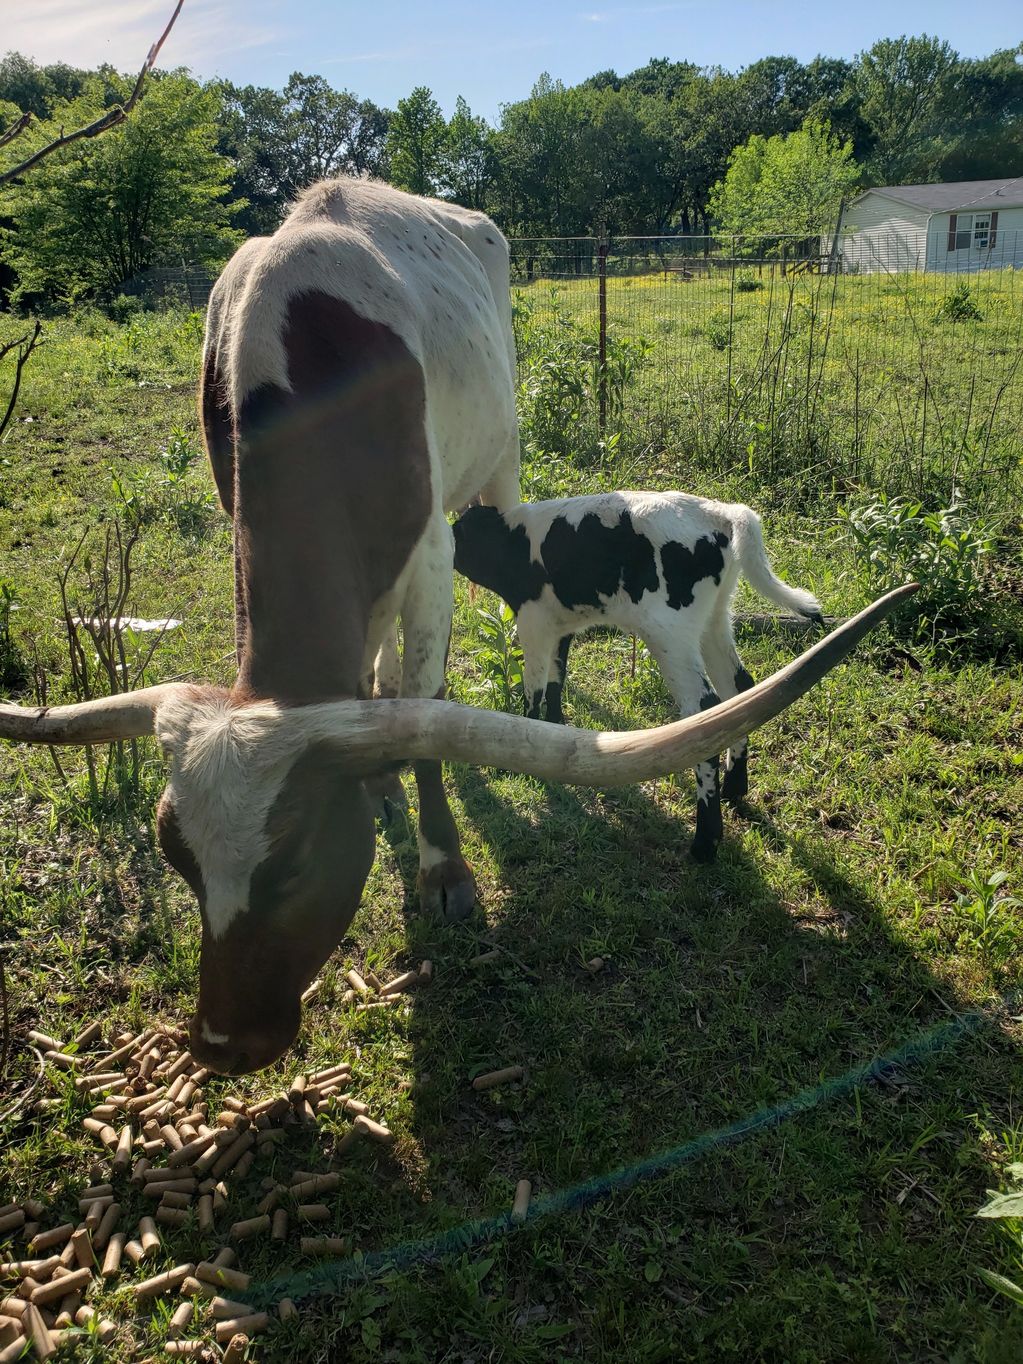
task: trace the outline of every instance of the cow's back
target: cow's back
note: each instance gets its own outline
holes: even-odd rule
[[[295,356],[287,353],[286,341],[299,294],[336,300],[368,323],[390,330],[422,365],[431,478],[437,502],[450,508],[474,495],[515,437],[514,358],[509,296],[507,243],[485,215],[402,193],[380,183],[338,179],[313,186],[298,200],[279,232],[257,245],[249,243],[228,267],[217,288],[226,305],[217,309],[221,362],[232,406],[237,413],[253,392],[270,385],[289,390],[293,385]]]

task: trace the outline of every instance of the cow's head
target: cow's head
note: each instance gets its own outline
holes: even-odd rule
[[[343,936],[357,908],[374,855],[375,833],[369,801],[359,776],[341,765],[330,744],[295,733],[294,712],[267,705],[237,706],[225,693],[199,690],[167,701],[156,713],[155,732],[170,760],[170,778],[157,809],[157,831],[164,855],[196,894],[202,917],[202,947],[198,1003],[191,1027],[191,1053],[220,1073],[240,1074],[265,1066],[282,1054],[299,1030],[301,994]]]
[[[559,782],[604,786],[644,780],[695,765],[776,715],[827,673],[915,587],[911,585],[889,593],[760,685],[702,713],[654,730],[622,733],[581,731],[439,701],[342,701],[288,708],[267,701],[242,705],[220,690],[171,684],[76,705],[37,710],[0,703],[0,738],[47,744],[99,743],[156,733],[170,758],[170,778],[157,814],[163,852],[199,898],[203,928],[199,997],[191,1031],[192,1053],[212,1070],[244,1073],[271,1063],[287,1048],[299,1029],[301,993],[336,946],[355,912],[374,854],[374,824],[363,778],[384,764],[403,759],[445,759],[524,772]]]

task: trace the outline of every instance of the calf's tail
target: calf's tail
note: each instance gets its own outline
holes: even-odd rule
[[[764,547],[760,517],[748,507],[743,509],[735,524],[735,544],[743,575],[751,586],[764,597],[800,616],[824,623],[819,602],[811,593],[788,585],[775,575]]]

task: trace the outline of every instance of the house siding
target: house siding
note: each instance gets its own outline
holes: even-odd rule
[[[861,273],[894,272],[924,269],[927,257],[929,212],[868,191],[849,205],[843,218],[839,247],[844,270]]]
[[[986,248],[972,247],[948,251],[948,240],[950,213],[937,213],[932,216],[928,229],[926,255],[926,269],[935,271],[953,273],[970,273],[987,269],[1008,267],[1023,268],[1023,207],[1004,208],[996,206],[998,217],[995,244]],[[991,210],[985,205],[977,205],[974,209],[964,208],[957,217],[967,213],[987,213]]]
[[[986,269],[1012,267],[1023,268],[1023,206],[1002,207],[996,199],[959,212],[989,212],[993,207],[999,213],[995,246],[948,251],[949,212],[934,213],[868,190],[845,209],[838,245],[842,271],[864,273],[924,270],[955,273],[970,273]],[[822,244],[822,249],[830,250],[830,243]]]

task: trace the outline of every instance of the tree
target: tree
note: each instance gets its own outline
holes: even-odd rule
[[[914,183],[938,180],[938,153],[958,113],[956,98],[961,67],[958,56],[948,43],[926,35],[918,37],[881,40],[857,57],[852,78],[861,113],[872,143],[866,162],[867,175],[872,184]]]
[[[283,95],[278,91],[264,87],[238,87],[226,82],[221,88],[219,120],[218,151],[231,160],[234,191],[244,199],[244,206],[237,215],[236,224],[248,235],[271,235],[281,223],[292,187],[293,162]]]
[[[360,100],[348,90],[337,90],[321,77],[294,72],[282,92],[262,87],[223,85],[220,149],[235,162],[235,189],[249,201],[238,223],[249,232],[263,234],[276,230],[293,195],[317,180],[342,174],[383,174],[388,114],[369,100]]]
[[[232,210],[225,202],[229,187],[229,164],[215,150],[218,99],[215,89],[202,87],[181,71],[153,79],[132,118],[103,138],[79,141],[40,164],[28,179],[12,187],[6,209],[14,223],[7,236],[21,294],[39,292],[65,298],[115,289],[147,266],[186,260],[199,264],[218,265],[237,243],[240,235],[229,226]],[[92,79],[79,99],[55,108],[52,121],[33,128],[34,139],[49,142],[62,125],[78,126],[103,107],[103,81]],[[123,81],[120,99],[125,99],[129,87]]]
[[[440,187],[445,196],[464,206],[483,211],[488,205],[489,196],[497,174],[497,156],[493,131],[485,119],[473,115],[467,102],[460,95],[457,100],[455,113],[448,124],[439,179]]]
[[[435,193],[444,171],[444,161],[447,136],[447,126],[439,105],[428,88],[420,86],[415,88],[407,98],[399,101],[389,126],[386,147],[391,184],[416,194],[430,195]]]
[[[61,63],[42,67],[17,52],[7,52],[0,64],[0,100],[12,103],[23,112],[30,112],[37,118],[46,118],[54,101],[73,99],[81,93],[88,75],[86,71]]]
[[[827,123],[807,118],[802,128],[790,134],[765,138],[756,133],[731,154],[725,179],[714,186],[709,200],[710,211],[724,232],[770,238],[791,235],[807,239],[827,232],[836,225],[840,204],[857,182],[861,173],[852,158],[852,144],[835,138]]]
[[[1020,60],[1022,48],[997,51],[984,59],[962,61],[958,81],[959,90],[957,132],[955,139],[946,138],[939,162],[939,179],[948,181],[1021,176],[1023,172],[1023,65]]]

